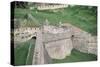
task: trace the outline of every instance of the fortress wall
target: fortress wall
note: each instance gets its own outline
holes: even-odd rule
[[[73,38],[73,47],[81,52],[87,53],[88,49],[87,43],[85,39],[83,38]]]
[[[69,48],[67,44],[69,43],[72,43],[74,45],[72,46],[71,47],[76,49],[80,51],[80,52],[89,53],[96,54],[97,56],[97,43],[96,39],[97,40],[95,35],[95,37],[90,34],[89,33],[82,30],[76,27],[71,27],[73,26],[69,25],[70,27],[69,26],[67,30],[71,30],[64,33],[63,33],[59,34],[61,33],[57,34],[45,33],[44,40],[44,41],[48,43],[48,44],[45,45],[50,45],[51,47],[51,43],[52,44],[56,46],[52,46],[55,48],[54,50],[50,48],[47,49],[52,55],[52,53],[53,52],[54,52],[54,53],[52,56],[54,58],[55,55],[54,54],[55,54],[56,47],[57,47],[56,43],[58,42],[58,45],[62,43],[62,47],[65,42],[64,40],[66,40],[70,39],[70,41],[67,41],[66,46],[67,45],[66,49],[62,51],[65,52],[63,51],[67,50],[66,54],[67,53],[69,52],[67,51],[71,52],[71,48],[70,47]],[[50,52],[49,49],[54,51],[52,51],[52,52]],[[71,53],[67,54],[66,55],[71,55],[69,54]],[[62,53],[63,58],[65,55],[63,55]],[[53,41],[55,42],[50,42]],[[57,39],[58,41],[56,41]],[[59,47],[61,47],[60,45]]]
[[[35,32],[39,29],[37,28],[32,28],[29,27],[25,28],[19,28],[14,30],[15,35],[17,33],[19,33],[30,32],[31,33]]]
[[[38,38],[36,34],[36,36],[38,40],[37,39],[37,43],[45,45],[45,50],[46,48],[48,55],[51,57],[49,58],[58,59],[64,59],[65,57],[70,55],[73,48],[74,48],[80,51],[81,52],[87,53],[91,53],[97,55],[97,40],[96,36],[93,36],[86,32],[81,30],[80,29],[76,27],[72,27],[70,24],[68,27],[64,29],[59,29],[62,27],[58,28],[57,26],[57,28],[53,26],[48,27],[44,27],[43,31],[42,29],[41,32],[42,33],[38,33],[40,32],[39,28],[26,28],[16,29],[14,32],[15,37],[14,40],[19,41],[25,41],[29,40],[29,37],[30,37],[31,38],[30,34],[33,35],[33,33],[37,32],[35,33],[38,34]],[[25,36],[25,38],[23,39],[20,38],[23,36]],[[19,33],[19,35],[17,35],[15,34]],[[53,31],[54,28],[56,31]],[[44,48],[43,45],[41,48]],[[40,61],[43,62],[45,61]],[[49,29],[49,33],[48,31]],[[28,37],[26,36],[30,36]],[[40,47],[38,48],[40,49]],[[41,49],[40,51],[42,51]],[[40,38],[41,37],[43,38]]]
[[[91,53],[97,55],[97,41],[96,37],[89,35],[91,34],[84,33],[80,33],[82,34],[78,35],[78,37],[76,36],[74,37],[72,41],[73,41],[73,47],[81,52],[87,53]]]
[[[72,48],[73,48],[71,39],[71,35],[70,30],[65,30],[65,32],[63,28],[59,28],[54,26],[44,26],[43,38],[43,42],[48,53],[51,58],[56,59],[64,59],[65,57],[70,55],[71,53]]]
[[[63,39],[65,40],[61,40],[52,42],[45,43],[46,49],[50,57],[54,59],[64,59],[65,57],[70,55],[71,53],[72,48],[73,48],[71,39]]]
[[[89,43],[88,53],[89,53],[97,55],[97,43]]]
[[[62,33],[54,34],[48,33],[44,33],[44,37],[43,35],[44,38],[45,43],[46,42],[53,41],[66,39],[71,38],[71,36],[70,32],[65,32],[67,33]]]
[[[30,39],[34,36],[36,36],[36,32],[40,29],[38,28],[32,28],[26,27],[28,28],[19,28],[14,30],[14,42],[18,43],[23,42],[24,42]]]
[[[68,28],[71,28],[71,32],[73,36],[72,39],[73,48],[74,48],[80,51],[81,52],[87,53],[91,53],[97,55],[97,36],[93,36],[89,33],[80,29],[81,28],[78,28],[70,24],[66,24],[66,26],[71,26]]]
[[[89,46],[88,49],[88,53],[91,53],[97,55],[97,37],[95,36],[93,36],[89,38],[88,45]]]

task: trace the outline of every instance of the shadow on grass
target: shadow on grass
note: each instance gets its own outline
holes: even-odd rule
[[[20,65],[25,65],[28,64],[26,65],[32,64],[32,61],[33,55],[32,55],[34,51],[33,51],[35,46],[34,42],[35,44],[35,40],[32,39],[28,41],[23,43],[18,44],[18,45],[15,49],[15,65],[19,66]],[[29,53],[29,49],[30,45],[31,46],[30,50],[31,50]],[[28,53],[29,54],[29,58],[28,55]]]
[[[52,63],[61,63],[72,62],[76,62],[89,61],[96,61],[97,60],[97,56],[93,54],[83,53],[74,49],[73,48],[71,55],[66,57],[66,58],[61,60],[53,59],[52,58]]]

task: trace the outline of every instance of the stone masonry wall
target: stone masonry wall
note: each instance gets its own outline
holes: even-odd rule
[[[46,49],[50,57],[54,59],[64,59],[65,57],[70,55],[71,53],[72,48],[73,48],[72,44],[71,39],[65,39],[63,40],[57,41],[46,43],[45,42]]]
[[[86,32],[74,27],[72,31],[73,31],[73,34],[71,35],[75,35],[74,36],[72,40],[73,44],[73,47],[81,52],[87,53],[91,53],[97,55],[97,36],[93,36],[90,34]]]
[[[66,29],[66,31],[58,32],[58,33],[52,33],[52,31],[51,32],[50,31],[48,32],[44,28],[45,31],[43,35],[43,43],[44,43],[45,47],[50,57],[54,59],[64,59],[66,56],[69,56],[71,54],[71,51],[73,49],[72,40],[71,40],[71,31],[69,29],[68,30]],[[61,29],[57,28],[57,31]],[[51,30],[46,27],[46,29]],[[45,27],[44,27],[45,28]],[[54,28],[55,29],[55,28]],[[62,30],[63,30],[63,29]]]

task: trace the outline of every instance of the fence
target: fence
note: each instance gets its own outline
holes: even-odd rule
[[[38,6],[37,8],[38,10],[42,10],[55,9],[68,7],[68,5],[45,5],[47,6],[43,5],[45,6]]]

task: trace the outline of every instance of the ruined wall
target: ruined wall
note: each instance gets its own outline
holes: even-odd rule
[[[94,54],[97,55],[97,41],[96,36],[92,36],[92,35],[84,31],[79,30],[79,31],[76,32],[75,27],[73,32],[75,33],[73,34],[74,36],[72,40],[73,44],[73,47],[81,52]]]
[[[71,51],[73,48],[79,50],[81,52],[87,53],[91,53],[97,55],[97,40],[95,35],[95,37],[90,34],[89,33],[82,30],[74,26],[70,25],[67,26],[65,31],[61,33],[62,32],[55,34],[57,33],[52,33],[53,30],[51,28],[51,26],[49,30],[50,30],[52,31],[47,32],[43,35],[46,35],[42,37],[44,37],[44,41],[45,43],[46,49],[51,58],[56,59],[63,59],[67,56],[71,54]],[[45,31],[49,29],[47,27]],[[56,28],[59,30],[61,29]]]
[[[37,39],[36,40],[36,44],[34,52],[33,60],[33,64],[42,64],[47,63],[47,60],[49,59],[46,59],[46,57],[48,58],[48,56],[50,56],[50,57],[49,61],[52,57],[52,59],[64,59],[65,57],[70,55],[73,48],[79,50],[81,52],[87,53],[91,53],[97,55],[97,40],[96,36],[92,36],[92,35],[84,31],[79,29],[79,28],[69,25],[64,28],[62,27],[48,26],[44,26],[44,29],[40,28],[42,29],[36,28],[38,29],[32,28],[26,28],[18,29],[14,30],[14,36],[15,36],[14,40],[20,42],[18,41],[23,41],[30,40],[28,39],[32,37],[28,35],[32,35],[33,36],[36,31],[36,35],[35,35]],[[24,37],[24,38],[21,37],[25,36]]]
[[[19,28],[14,30],[14,43],[17,43],[24,42],[30,39],[34,36],[36,36],[36,32],[40,29],[38,28],[32,28],[28,27],[26,28]]]
[[[72,51],[73,47],[71,39],[71,35],[69,31],[65,33],[53,34],[49,33],[45,33],[44,36],[44,41],[45,47],[50,57],[54,59],[64,59],[65,57],[70,55],[71,53],[71,49]],[[67,33],[67,34],[66,35],[66,33]]]
[[[88,53],[91,53],[97,55],[97,37],[95,36],[91,36],[93,37],[89,37],[88,44],[89,48],[88,46]]]
[[[87,53],[91,53],[97,55],[97,36],[93,36],[89,33],[83,30],[68,23],[64,23],[66,24],[63,24],[63,26],[69,27],[67,28],[71,30],[72,37],[73,36],[71,40],[72,40],[73,48],[79,50],[81,52]]]
[[[90,38],[85,39],[87,38],[73,38],[73,47],[81,52],[87,53],[91,53],[97,55],[97,43],[95,38],[94,37],[90,37]],[[92,39],[93,39],[92,41],[88,41]]]
[[[73,43],[73,47],[81,52],[87,53],[88,51],[88,44],[86,38],[80,38],[82,37],[78,38],[80,37],[75,37],[75,39],[74,37],[72,41]]]
[[[64,59],[65,57],[70,55],[71,53],[71,51],[73,47],[72,48],[72,43],[70,39],[64,39],[66,40],[62,40],[48,43],[45,44],[47,50],[50,57],[54,59]]]

